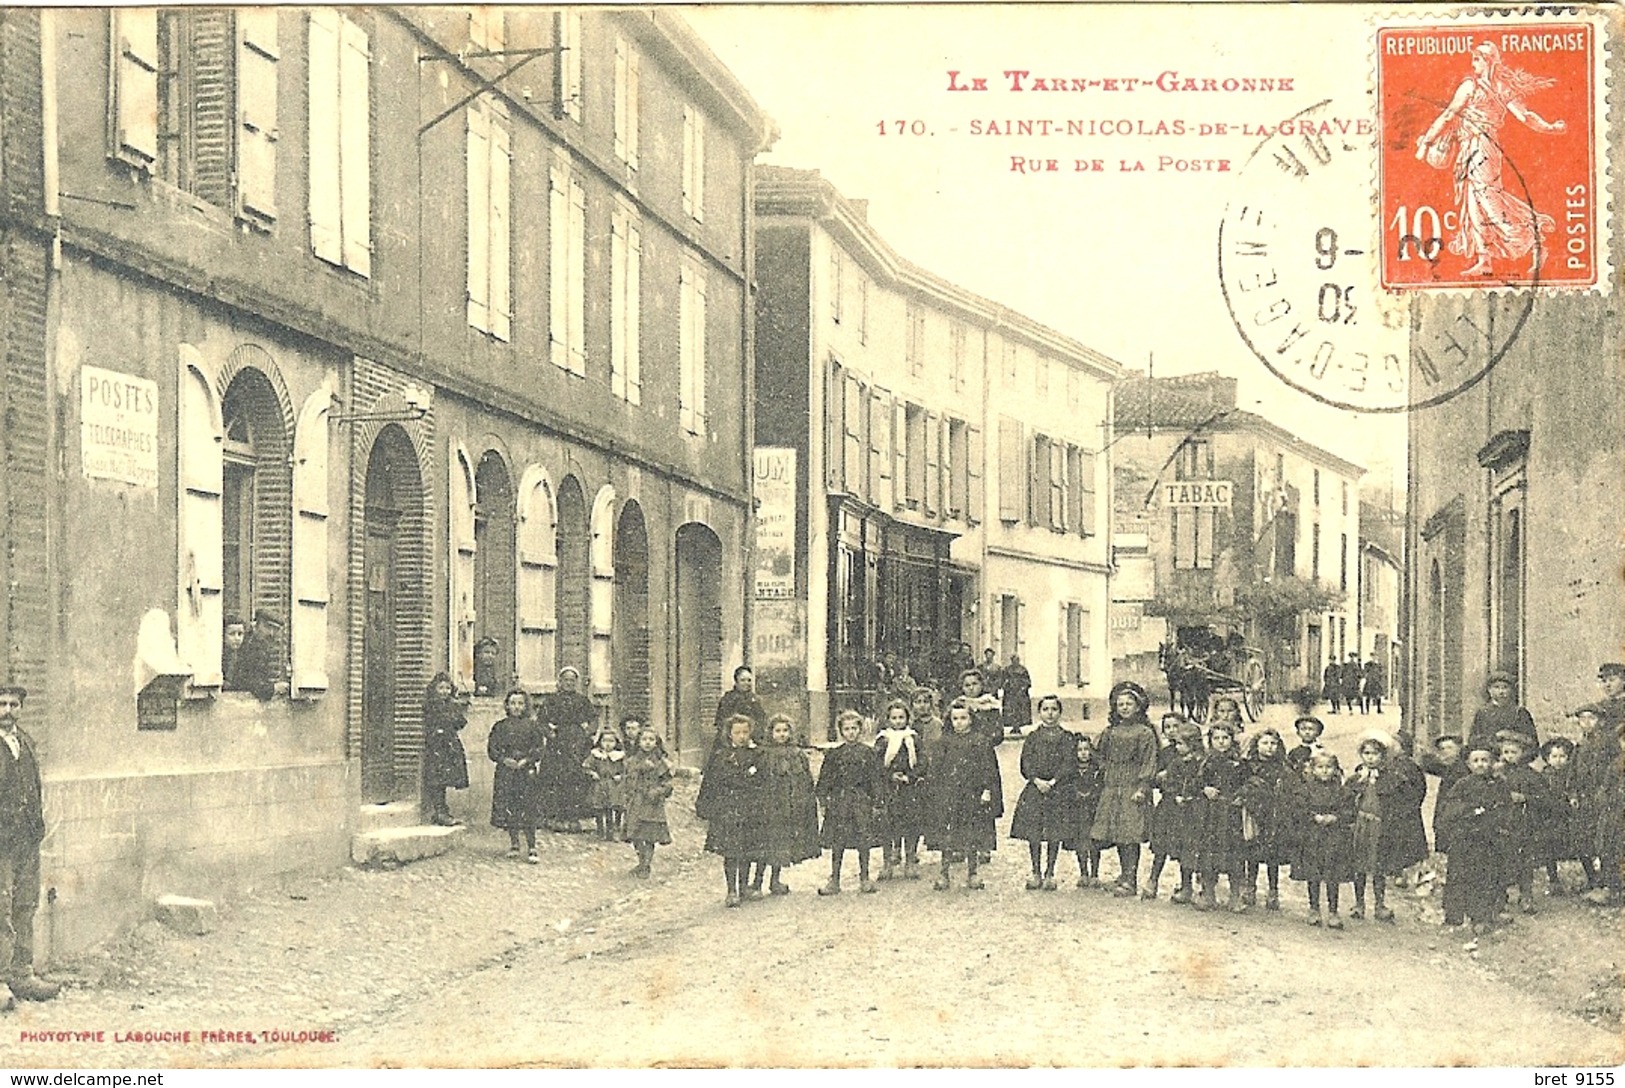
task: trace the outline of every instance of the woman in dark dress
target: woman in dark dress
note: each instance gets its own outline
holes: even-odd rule
[[[1077,772],[1075,735],[1060,727],[1062,705],[1058,695],[1045,695],[1038,703],[1040,725],[1026,738],[1021,753],[1020,770],[1027,783],[1018,799],[1010,829],[1010,838],[1028,841],[1032,873],[1026,885],[1027,890],[1057,890],[1053,872],[1063,842],[1075,839],[1076,829],[1072,821],[1073,779]]]
[[[466,750],[458,734],[466,726],[467,716],[466,702],[458,696],[448,673],[440,672],[428,683],[423,700],[425,817],[438,826],[457,826],[461,822],[451,817],[445,793],[448,788],[465,789],[469,786]]]
[[[510,842],[508,856],[516,858],[520,855],[520,835],[524,836],[530,864],[540,863],[535,841],[538,816],[537,771],[543,757],[546,736],[532,716],[528,694],[515,688],[504,699],[505,717],[494,724],[488,736],[487,753],[494,765],[491,825],[507,830]]]
[[[1012,654],[1008,666],[999,672],[996,682],[1000,691],[1003,723],[1008,733],[1018,734],[1032,723],[1033,707],[1030,694],[1032,683],[1030,674],[1017,657]],[[995,681],[989,680],[990,689]]]
[[[577,691],[579,671],[567,665],[558,673],[558,691],[541,699],[537,716],[547,737],[547,751],[539,772],[542,821],[551,831],[582,832],[581,821],[590,814],[588,799],[591,782],[582,765],[591,751],[597,712],[589,700]]]

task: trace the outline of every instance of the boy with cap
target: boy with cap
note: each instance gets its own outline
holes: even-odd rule
[[[1496,734],[1502,731],[1510,731],[1527,737],[1533,745],[1538,745],[1539,740],[1534,721],[1527,710],[1514,701],[1514,678],[1508,671],[1498,669],[1491,672],[1486,679],[1487,704],[1476,711],[1467,739],[1468,748],[1481,746],[1493,753],[1498,753]]]
[[[0,1009],[14,1008],[14,997],[38,1002],[57,996],[60,986],[35,975],[33,929],[40,891],[40,844],[44,836],[41,781],[34,740],[18,724],[27,689],[10,683],[0,685],[0,963],[6,966],[6,984],[0,984]]]
[[[282,613],[267,607],[256,612],[253,628],[247,635],[237,655],[236,672],[233,686],[240,690],[249,691],[262,701],[289,694],[287,677]]]

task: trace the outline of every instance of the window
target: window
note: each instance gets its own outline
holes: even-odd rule
[[[679,408],[681,426],[687,433],[702,435],[706,433],[706,283],[704,271],[697,261],[685,259],[680,269],[679,322],[679,351],[680,373]]]
[[[225,409],[221,499],[222,515],[221,549],[222,569],[222,604],[225,613],[248,619],[254,598],[252,557],[254,553],[253,518],[255,503],[254,471],[257,460],[250,426],[243,403],[240,398],[234,403],[228,399]]]
[[[683,107],[683,150],[682,205],[684,212],[697,221],[704,220],[706,118],[704,114],[690,104]]]
[[[120,9],[109,14],[113,77],[109,154],[204,201],[229,210],[253,227],[268,228],[276,219],[275,192],[277,128],[278,12],[271,8],[246,8],[235,11]]]
[[[1350,487],[1347,481],[1341,482],[1341,512],[1345,517],[1349,512]]]
[[[1275,472],[1276,482],[1278,487],[1284,487],[1286,479],[1285,461],[1284,454],[1277,452],[1275,466]]]
[[[1058,628],[1057,682],[1059,686],[1075,685],[1082,686],[1088,682],[1087,660],[1089,612],[1076,602],[1065,602],[1060,605]]]
[[[1321,474],[1319,469],[1313,470],[1312,485],[1313,492],[1312,499],[1312,504],[1317,507],[1321,504]]]
[[[999,421],[999,514],[1001,521],[1013,523],[1021,520],[1027,504],[1025,486],[1027,474],[1027,460],[1022,423],[1016,419],[1001,417]]]
[[[1034,434],[1029,453],[1028,524],[1034,526],[1051,524],[1052,484],[1051,480],[1052,470],[1051,441],[1047,436]]]
[[[1210,507],[1176,507],[1171,510],[1175,569],[1213,569],[1215,548],[1216,511]],[[1214,470],[1213,449],[1211,443],[1204,440],[1187,440],[1180,447],[1175,456],[1175,479],[1212,479]]]
[[[370,53],[367,34],[355,23],[331,9],[312,9],[309,18],[309,197],[310,243],[314,256],[363,276],[370,276]]]
[[[955,392],[963,392],[967,385],[966,362],[966,331],[963,325],[955,323],[950,328],[950,383]]]
[[[869,312],[869,281],[865,278],[860,276],[858,283],[859,300],[858,321],[858,335],[860,344],[867,344],[867,339]]]
[[[1097,469],[1096,452],[1078,449],[1078,468],[1074,480],[1079,496],[1079,507],[1076,528],[1080,536],[1089,537],[1096,534]]]
[[[641,404],[641,352],[639,327],[641,315],[640,271],[641,267],[641,231],[635,214],[617,205],[612,215],[611,248],[611,392],[632,404]]]
[[[582,16],[578,11],[563,11],[555,14],[555,42],[560,51],[555,66],[555,116],[580,122],[582,117]]]
[[[549,218],[549,300],[550,314],[549,329],[551,356],[555,366],[577,376],[586,374],[585,332],[585,193],[583,185],[567,164],[555,163],[550,171]]]
[[[918,509],[924,497],[926,469],[925,447],[926,441],[926,411],[918,405],[909,404],[906,409],[905,416],[907,467],[905,491],[906,504],[909,509]]]
[[[517,667],[520,683],[532,691],[553,680],[557,632],[556,604],[557,548],[557,510],[550,481],[542,467],[531,465],[522,480],[519,496],[518,550],[519,554],[518,587],[519,636]]]
[[[1346,593],[1348,589],[1348,535],[1344,532],[1340,537],[1339,551],[1340,573],[1339,586],[1341,591]]]
[[[963,517],[968,510],[969,474],[968,439],[968,426],[963,420],[948,419],[947,463],[943,468],[948,480],[947,516],[952,517]]]
[[[1296,560],[1296,548],[1298,528],[1298,516],[1295,509],[1281,511],[1275,517],[1275,564],[1274,571],[1277,577],[1293,577],[1297,575]]]
[[[925,315],[922,307],[910,301],[906,307],[906,344],[905,348],[907,367],[911,376],[920,377],[924,371],[925,335]]]
[[[492,100],[482,100],[467,110],[467,189],[468,235],[467,305],[469,325],[504,341],[511,339],[510,180],[511,161],[510,136],[506,112]]]
[[[838,325],[842,319],[842,308],[844,288],[843,283],[843,260],[839,249],[832,247],[830,263],[830,308],[832,321]]]
[[[1321,529],[1320,524],[1317,522],[1312,525],[1311,536],[1311,580],[1316,582],[1320,580],[1321,561],[1320,551]]]
[[[1519,683],[1524,679],[1525,641],[1524,600],[1527,558],[1527,469],[1528,431],[1503,431],[1492,438],[1478,454],[1479,463],[1489,471],[1489,535],[1486,562],[1489,572],[1489,646],[1493,659],[1486,664],[1489,669],[1506,669]]]
[[[616,156],[635,171],[639,166],[639,55],[625,38],[617,37],[615,44],[614,123],[614,149]]]

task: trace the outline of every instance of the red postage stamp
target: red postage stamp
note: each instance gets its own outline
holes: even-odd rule
[[[1607,262],[1600,220],[1607,205],[1599,176],[1598,28],[1590,22],[1543,20],[1380,27],[1376,42],[1383,287],[1393,289],[1527,287],[1587,288],[1599,285],[1599,265]]]

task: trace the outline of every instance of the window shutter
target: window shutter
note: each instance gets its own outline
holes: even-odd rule
[[[867,498],[867,480],[863,431],[867,412],[867,401],[864,387],[853,373],[847,372],[845,378],[844,442],[843,447],[846,464],[844,472],[849,493]]]
[[[318,257],[333,264],[344,264],[340,195],[342,191],[340,80],[340,16],[330,8],[315,8],[310,11],[308,21],[309,50],[308,63],[309,86],[308,209],[312,252]]]
[[[890,397],[886,390],[876,388],[871,392],[870,401],[868,446],[869,462],[870,500],[877,508],[886,509],[891,505],[892,455],[886,444],[890,421]]]
[[[520,684],[529,690],[537,690],[553,679],[554,647],[557,626],[554,611],[556,603],[555,577],[557,564],[556,543],[556,517],[550,486],[539,468],[532,465],[525,474],[521,494],[518,560],[519,644],[517,658]]]
[[[1028,501],[1027,520],[1030,527],[1046,523],[1049,498],[1048,476],[1048,440],[1042,436],[1035,435],[1027,447],[1028,469]]]
[[[480,107],[466,110],[467,126],[467,305],[469,325],[483,331],[491,330],[490,309],[490,173],[491,159],[487,116]]]
[[[694,133],[692,165],[692,216],[697,221],[704,221],[706,165],[706,124],[705,115],[696,109],[694,113]]]
[[[184,365],[181,382],[179,433],[180,567],[177,630],[178,654],[192,672],[191,686],[212,689],[221,685],[221,650],[223,595],[222,550],[222,440],[219,405],[209,381],[196,367]]]
[[[1025,661],[1027,657],[1025,646],[1027,627],[1025,619],[1025,602],[1018,598],[1016,602],[1016,645],[1011,652],[1016,653]]]
[[[628,112],[626,133],[628,154],[627,159],[629,166],[635,170],[639,168],[640,148],[640,54],[629,46],[628,63]]]
[[[696,115],[693,107],[685,104],[683,108],[683,147],[682,186],[681,198],[683,212],[693,218],[696,205],[693,189],[694,159],[696,142]]]
[[[638,135],[640,62],[639,55],[626,39],[617,37],[615,45],[615,88],[613,108],[614,149],[616,156],[633,169],[637,169],[639,157]]]
[[[589,668],[591,690],[602,695],[611,691],[613,671],[612,665],[614,601],[614,577],[613,540],[615,509],[615,493],[613,487],[605,485],[594,500],[590,526],[591,538],[590,544],[591,564],[590,607],[591,641]]]
[[[834,494],[846,492],[845,461],[844,381],[843,370],[832,358],[827,371],[825,393],[825,410],[826,422],[824,455],[827,489]]]
[[[278,11],[274,8],[242,8],[237,11],[238,164],[238,211],[268,223],[276,218],[275,195],[278,77]]]
[[[295,432],[292,480],[294,513],[291,563],[293,583],[293,604],[289,631],[292,656],[291,687],[294,697],[313,696],[329,689],[327,670],[328,542],[329,497],[328,492],[329,418],[333,390],[325,384],[314,392],[301,408]]]
[[[626,398],[626,350],[625,335],[627,300],[627,246],[625,213],[617,207],[611,217],[610,258],[610,300],[611,322],[610,381],[612,395],[622,398]]]
[[[1066,495],[1068,486],[1067,475],[1066,449],[1063,443],[1053,442],[1049,446],[1050,466],[1050,480],[1049,525],[1051,529],[1064,531],[1067,526]]]
[[[153,8],[119,8],[110,13],[111,35],[114,51],[114,125],[113,154],[145,170],[157,159],[157,75],[158,69],[157,14]]]
[[[579,377],[586,375],[585,323],[586,259],[586,234],[585,223],[586,201],[584,185],[572,173],[569,178],[569,238],[570,246],[568,303],[569,309],[568,327],[570,372]]]
[[[1093,452],[1079,450],[1079,477],[1078,484],[1081,498],[1078,525],[1079,534],[1084,537],[1096,535],[1096,489],[1097,455]]]
[[[254,107],[259,115],[269,111],[271,127],[275,124],[275,67],[272,61],[268,87],[256,80],[256,68],[242,71],[245,61],[240,29],[234,32],[232,14],[222,9],[200,9],[166,16],[172,26],[184,19],[190,33],[183,40],[190,57],[191,72],[186,101],[170,113],[190,111],[191,139],[189,167],[194,195],[220,208],[243,211],[243,189],[250,184],[263,185],[263,197],[269,204],[274,171],[274,148],[270,154],[269,172],[252,178],[248,173],[265,166],[262,147],[254,146],[244,125],[245,95],[254,95],[263,100]],[[238,72],[235,87],[230,80],[233,69]],[[179,79],[179,73],[164,73],[165,78]],[[274,50],[274,28],[269,36]]]
[[[627,133],[629,65],[625,40],[618,37],[615,42],[614,64],[613,119],[613,148],[615,156],[625,162],[628,158],[628,144]]]
[[[941,505],[941,416],[936,413],[928,413],[926,418],[925,435],[926,468],[925,479],[924,512],[928,517],[936,518]]]
[[[641,231],[637,223],[628,220],[625,283],[627,309],[624,334],[626,349],[626,399],[633,405],[641,404]]]
[[[370,52],[368,36],[362,28],[346,18],[340,21],[341,45],[339,60],[340,139],[338,148],[340,189],[342,196],[341,223],[344,265],[362,276],[370,276],[371,243],[370,238]]]
[[[1076,617],[1076,625],[1073,635],[1075,672],[1075,682],[1080,686],[1088,685],[1091,673],[1089,655],[1091,640],[1090,631],[1092,620],[1092,614],[1090,610],[1079,607],[1074,609]]]
[[[979,524],[985,517],[984,466],[985,457],[981,427],[970,425],[967,430],[966,475],[967,520],[973,525]]]
[[[905,401],[897,400],[893,402],[892,419],[892,471],[893,509],[903,509],[907,506],[908,482],[908,456],[907,409]]]
[[[458,684],[471,687],[473,682],[473,633],[476,620],[474,582],[476,542],[475,531],[475,483],[468,455],[460,444],[453,448],[450,467],[450,544],[449,613],[451,629],[448,645],[450,653],[449,672]]]
[[[510,132],[501,120],[492,120],[488,128],[490,149],[489,250],[489,299],[491,331],[501,341],[511,340],[512,309],[511,298],[511,192],[510,187],[511,161]]]
[[[944,513],[947,518],[959,518],[963,512],[961,490],[959,486],[962,466],[959,462],[959,453],[953,441],[955,422],[944,416],[940,438],[941,446],[941,466]]]
[[[999,424],[999,516],[1002,521],[1015,522],[1021,520],[1025,506],[1024,485],[1026,477],[1026,458],[1022,424],[1017,420],[1001,417]]]
[[[1068,624],[1071,607],[1063,602],[1059,607],[1057,627],[1057,656],[1056,660],[1057,678],[1057,685],[1063,687],[1069,683]]]
[[[559,89],[559,115],[580,122],[582,118],[581,90],[582,78],[581,42],[582,38],[582,17],[579,12],[565,11],[559,17],[560,72]]]
[[[570,277],[569,210],[568,182],[558,167],[549,172],[549,248],[550,254],[549,291],[549,335],[552,363],[563,370],[570,370],[568,331],[570,310],[568,302]]]

